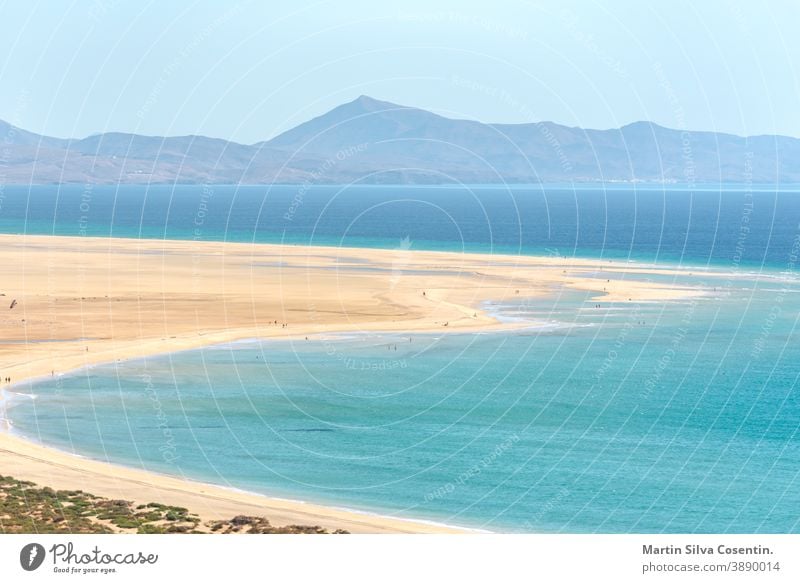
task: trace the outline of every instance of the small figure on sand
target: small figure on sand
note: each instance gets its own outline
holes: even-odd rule
[[[9,309],[13,309],[17,304],[18,303],[16,299],[14,299],[11,303],[9,307]]]

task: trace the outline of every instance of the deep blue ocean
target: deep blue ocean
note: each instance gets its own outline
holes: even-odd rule
[[[800,223],[800,187],[774,187],[758,185],[682,187],[616,185],[596,186],[394,186],[90,186],[68,185],[64,186],[6,186],[0,194],[0,232],[17,233],[237,241],[396,248],[399,240],[408,236],[414,249],[508,253],[594,256],[708,264],[785,265]]]
[[[100,366],[13,388],[19,394],[5,413],[18,433],[81,455],[279,496],[500,531],[543,532],[800,532],[800,332],[800,280],[797,276],[800,192],[742,186],[698,190],[621,187],[312,187],[184,187],[6,188],[0,201],[0,232],[272,242],[392,248],[408,236],[413,248],[625,258],[670,265],[713,266],[715,277],[698,268],[692,276],[657,275],[677,284],[705,285],[715,293],[689,301],[595,306],[583,292],[556,293],[551,297],[485,306],[504,318],[531,322],[532,327],[512,332],[471,334],[335,334],[303,341],[250,341]]]

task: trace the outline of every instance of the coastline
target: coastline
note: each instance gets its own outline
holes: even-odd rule
[[[375,332],[466,332],[513,329],[519,325],[503,323],[481,309],[481,302],[538,297],[566,288],[591,292],[593,302],[640,302],[682,300],[710,293],[708,289],[620,279],[619,274],[650,274],[686,276],[691,268],[666,268],[632,262],[552,257],[508,256],[443,252],[156,240],[0,235],[0,256],[12,274],[12,285],[0,291],[18,301],[22,312],[7,316],[6,323],[17,327],[0,346],[0,369],[12,382],[1,386],[0,396],[20,383],[114,361],[258,338],[293,340],[318,333]],[[276,525],[299,522],[359,532],[469,532],[463,528],[378,515],[259,495],[79,457],[20,438],[0,431],[0,472],[59,489],[86,489],[95,494],[141,502],[158,501],[186,506],[207,520],[242,514],[266,515]]]
[[[273,525],[305,524],[322,527],[329,530],[344,529],[354,534],[453,534],[485,531],[466,527],[449,525],[424,519],[394,517],[361,510],[265,495],[229,486],[224,486],[143,470],[73,454],[4,432],[0,432],[0,465],[8,475],[58,489],[81,490],[113,499],[131,500],[136,503],[158,502],[188,508],[206,520],[228,519],[241,514],[267,517]],[[14,472],[14,462],[25,464],[25,475],[19,478]],[[130,494],[133,486],[136,495]],[[56,479],[50,472],[57,472]]]

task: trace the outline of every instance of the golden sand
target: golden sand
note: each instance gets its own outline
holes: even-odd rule
[[[556,257],[529,257],[416,251],[243,244],[235,243],[0,235],[2,338],[0,342],[0,377],[15,381],[61,373],[94,364],[248,338],[301,336],[336,331],[464,331],[503,326],[479,308],[484,301],[546,295],[567,287],[595,292],[594,301],[669,301],[709,293],[701,287],[672,286],[625,278],[631,274],[686,275],[679,271],[642,264]],[[267,516],[275,525],[298,523],[363,532],[452,532],[458,529],[269,498],[71,456],[0,432],[0,473],[61,489],[84,489],[98,495],[142,502],[156,501],[184,506],[209,521],[244,514]]]

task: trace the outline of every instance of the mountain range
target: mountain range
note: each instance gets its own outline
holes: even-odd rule
[[[517,124],[489,124],[445,117],[423,110],[362,96],[266,141],[248,145],[202,136],[159,137],[110,132],[81,139],[63,139],[37,135],[0,121],[0,183],[14,184],[224,183],[228,184],[315,183],[422,184],[455,183],[616,182],[723,182],[800,183],[800,140],[782,136],[739,137],[731,134],[670,129],[648,122],[636,122],[617,129],[591,130],[545,122]]]

